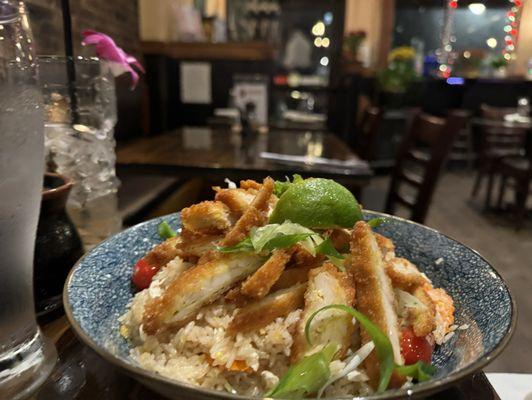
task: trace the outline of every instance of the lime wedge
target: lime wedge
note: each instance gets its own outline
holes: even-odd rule
[[[348,189],[332,180],[319,178],[310,178],[293,183],[284,191],[270,217],[270,223],[282,223],[287,220],[312,229],[345,228],[352,228],[355,222],[362,219],[362,213],[361,208],[354,196]]]

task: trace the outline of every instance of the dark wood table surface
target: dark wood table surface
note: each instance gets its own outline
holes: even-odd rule
[[[325,177],[360,186],[364,185],[373,174],[367,163],[361,161],[341,139],[329,133],[272,131],[264,133],[252,133],[246,134],[228,129],[200,128],[182,128],[174,131],[135,140],[117,147],[117,164],[119,168],[145,173],[176,175],[183,177],[199,176],[228,178],[236,180],[246,178],[260,179],[268,175],[279,178],[296,173],[306,176]],[[273,161],[260,156],[265,152],[286,155],[306,157],[304,162]],[[317,158],[343,161],[350,161],[352,165],[328,165],[322,162],[314,162]]]
[[[528,130],[532,130],[532,120],[524,121],[519,121],[509,120],[511,121],[503,120],[497,120],[477,117],[471,120],[473,125],[481,126],[491,128],[520,128]]]

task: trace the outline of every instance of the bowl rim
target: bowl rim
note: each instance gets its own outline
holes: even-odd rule
[[[435,229],[404,218],[380,212],[369,210],[362,210],[366,213],[370,213],[385,218],[390,218],[401,222],[419,226],[423,229],[431,231],[465,247],[477,255],[497,277],[499,281],[503,284],[510,299],[511,309],[511,321],[503,337],[490,352],[464,368],[448,375],[437,379],[415,384],[411,387],[392,390],[388,390],[380,394],[374,394],[364,397],[356,397],[360,399],[380,400],[427,395],[440,391],[456,382],[473,374],[488,364],[501,354],[510,341],[515,331],[517,320],[517,306],[506,281],[501,275],[478,251]],[[155,220],[181,215],[177,212],[154,218],[135,225],[107,238],[81,257],[70,271],[63,289],[63,302],[66,316],[73,329],[74,333],[87,345],[105,360],[119,367],[128,374],[141,378],[144,383],[146,379],[186,390],[195,391],[199,395],[235,400],[264,399],[264,397],[252,397],[204,388],[188,383],[165,377],[136,365],[126,362],[106,349],[101,347],[83,330],[74,317],[68,294],[74,274],[80,267],[86,257],[99,247],[128,230],[140,227],[151,223]],[[348,396],[333,398],[322,398],[325,400],[346,399]]]

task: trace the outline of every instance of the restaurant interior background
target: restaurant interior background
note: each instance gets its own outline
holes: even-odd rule
[[[528,295],[532,282],[532,224],[526,207],[530,178],[530,109],[532,94],[532,0],[316,0],[311,2],[299,0],[73,0],[71,6],[75,55],[93,55],[93,49],[81,46],[81,30],[92,29],[109,34],[128,53],[137,57],[147,70],[133,92],[129,80],[121,77],[116,80],[117,114],[115,137],[117,143],[118,213],[124,226],[181,209],[207,196],[209,186],[223,184],[223,174],[232,175],[229,167],[218,174],[182,167],[182,174],[164,166],[157,169],[150,160],[165,141],[152,142],[179,128],[183,134],[183,153],[164,153],[166,157],[201,164],[202,153],[207,158],[219,131],[258,133],[277,132],[275,140],[262,149],[273,154],[282,147],[306,150],[301,155],[326,163],[335,153],[320,136],[326,131],[336,136],[354,153],[367,161],[372,173],[352,186],[366,209],[385,210],[391,176],[397,177],[397,156],[402,140],[409,131],[415,109],[444,119],[457,109],[466,115],[447,154],[443,174],[434,176],[435,194],[424,201],[429,213],[421,212],[416,219],[480,251],[506,278],[518,305],[519,319],[517,331],[507,350],[487,368],[491,371],[532,372],[532,299]],[[28,0],[38,54],[64,54],[62,19],[59,1]],[[523,147],[510,155],[520,155],[519,165],[485,151],[482,136],[501,126],[491,121],[525,136]],[[478,172],[484,173],[479,190],[473,190]],[[420,187],[404,173],[401,177],[415,189]],[[395,198],[408,207],[408,194]],[[398,215],[411,215],[398,209]],[[195,153],[196,160],[185,159]]]

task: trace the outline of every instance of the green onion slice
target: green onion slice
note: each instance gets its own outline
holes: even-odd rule
[[[310,325],[317,314],[328,309],[339,309],[351,315],[359,322],[369,335],[374,343],[377,354],[380,364],[380,379],[377,391],[380,393],[386,390],[390,381],[393,370],[395,366],[393,354],[393,349],[391,343],[386,335],[381,331],[379,327],[372,322],[363,314],[351,307],[339,304],[336,304],[323,307],[312,314],[306,322],[305,333],[307,340],[310,344]]]
[[[375,228],[379,226],[385,222],[387,220],[384,218],[380,217],[378,218],[374,218],[367,221],[367,223],[371,228]]]
[[[280,399],[293,399],[295,400],[305,398],[306,396],[316,392],[327,382],[330,376],[330,370],[329,365],[338,350],[338,346],[334,344],[327,344],[321,351],[305,357],[302,360],[290,367],[274,389],[265,394],[265,397]]]
[[[172,229],[167,222],[163,220],[158,226],[157,230],[160,237],[164,239],[168,239],[176,236],[177,232]]]

